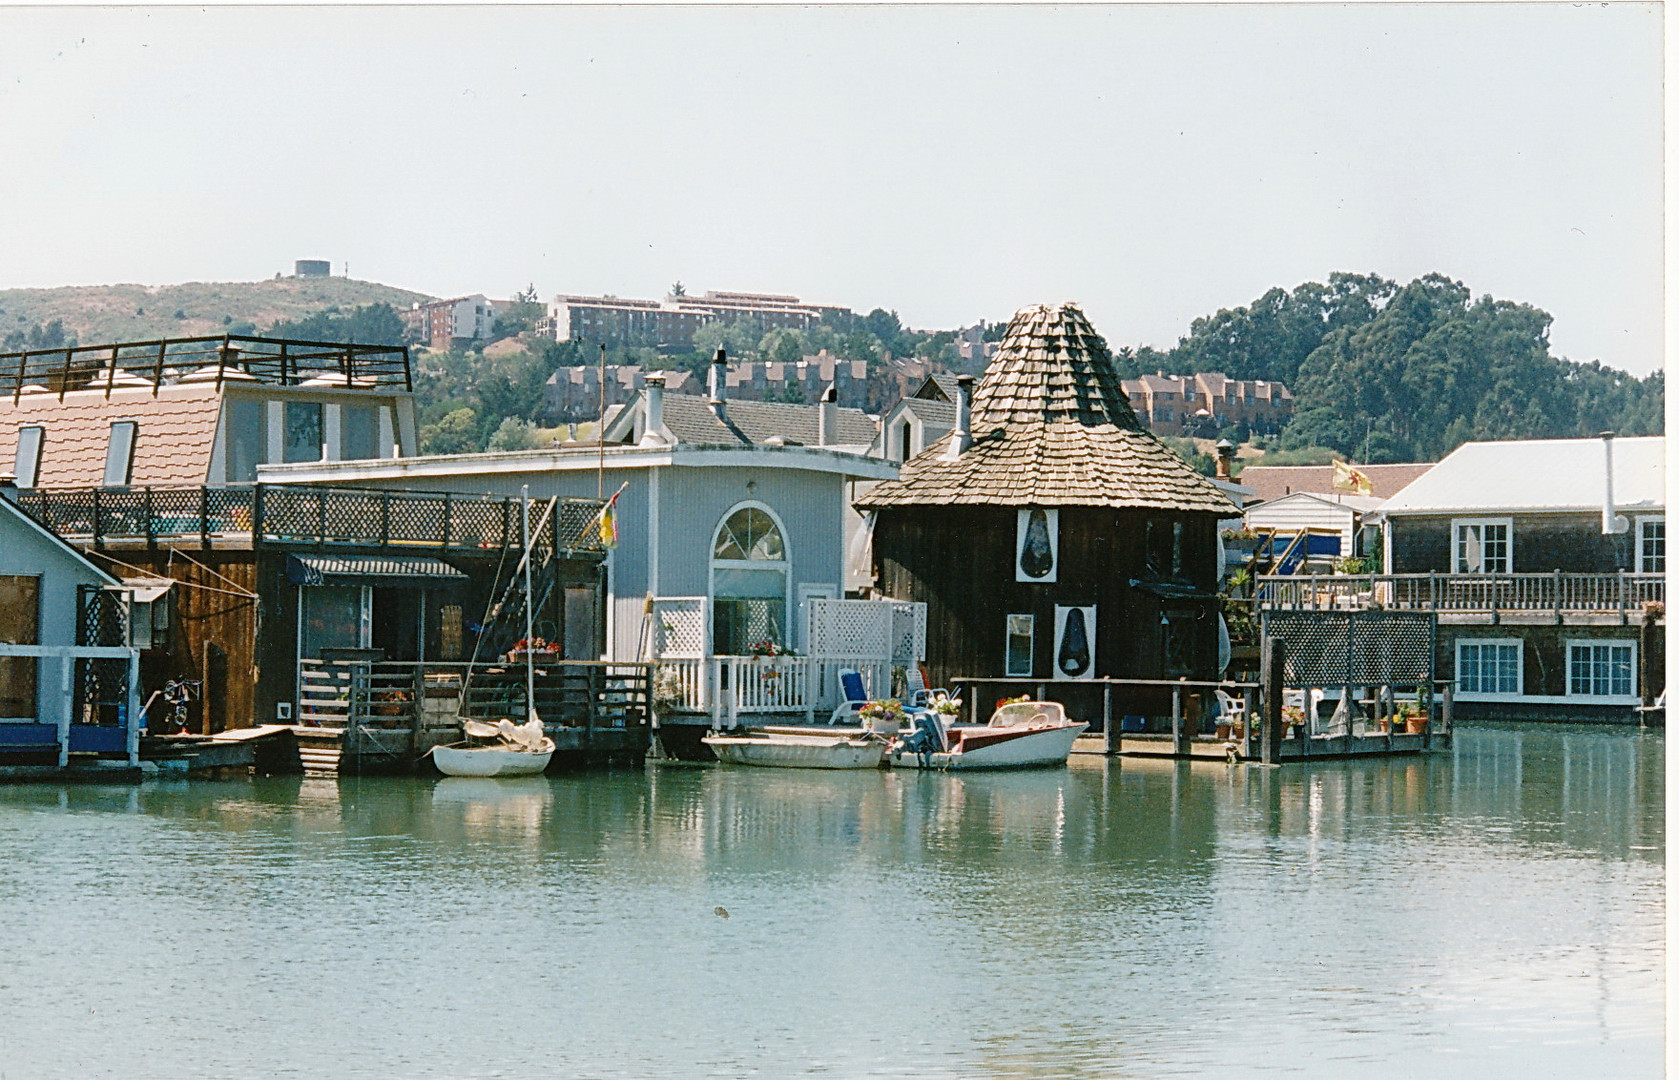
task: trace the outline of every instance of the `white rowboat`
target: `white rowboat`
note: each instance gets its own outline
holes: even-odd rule
[[[448,776],[463,777],[505,777],[535,775],[542,773],[550,762],[554,749],[553,740],[543,739],[547,749],[529,750],[498,746],[478,747],[437,746],[432,751],[432,756],[439,770]]]
[[[880,767],[886,746],[880,741],[866,738],[825,735],[802,735],[776,733],[736,736],[708,735],[701,740],[723,763],[775,767],[834,769],[863,769]]]

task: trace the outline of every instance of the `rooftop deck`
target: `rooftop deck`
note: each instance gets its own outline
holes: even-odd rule
[[[0,393],[15,402],[28,393],[54,393],[61,399],[68,392],[152,388],[181,383],[257,382],[265,385],[412,391],[409,355],[405,346],[322,342],[238,335],[208,337],[176,338],[0,353]]]
[[[509,497],[414,493],[258,483],[236,486],[35,489],[18,492],[18,506],[65,539],[87,546],[227,545],[386,548],[452,550],[517,549],[521,544],[519,499]],[[602,503],[593,499],[560,498],[550,523],[536,539],[536,547],[551,545],[560,554],[588,557],[604,555],[596,522]],[[532,522],[538,521],[543,503],[532,503]]]

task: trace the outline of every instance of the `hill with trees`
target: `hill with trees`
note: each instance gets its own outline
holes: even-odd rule
[[[1296,415],[1280,436],[1283,449],[1327,448],[1359,461],[1374,463],[1439,459],[1465,440],[1583,437],[1608,429],[1628,436],[1662,432],[1663,373],[1639,378],[1596,361],[1580,362],[1551,355],[1548,339],[1551,315],[1531,305],[1473,295],[1464,284],[1434,273],[1402,285],[1375,275],[1336,273],[1325,283],[1307,282],[1290,291],[1274,287],[1250,305],[1198,319],[1170,353],[1149,352],[1154,365],[1137,364],[1141,350],[1115,350],[1138,367],[1184,373],[1220,371],[1234,378],[1281,380],[1295,394]]]
[[[295,325],[330,309],[334,314],[384,304],[394,313],[431,296],[390,286],[340,277],[279,277],[267,281],[192,283],[157,286],[131,284],[0,290],[0,350],[47,347],[71,341],[87,344],[238,333],[269,332],[276,324]],[[57,322],[56,340],[48,340],[50,326]]]

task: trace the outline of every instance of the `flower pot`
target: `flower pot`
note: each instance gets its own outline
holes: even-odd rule
[[[1412,717],[1407,717],[1405,723],[1406,729],[1406,733],[1412,735],[1420,735],[1424,733],[1426,724],[1426,718],[1421,716],[1414,716]]]
[[[1216,738],[1221,739],[1229,739],[1232,735],[1232,724],[1225,722],[1220,722],[1216,724]]]

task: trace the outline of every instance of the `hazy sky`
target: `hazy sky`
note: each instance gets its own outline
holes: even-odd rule
[[[1403,280],[1438,270],[1482,293],[1533,303],[1554,315],[1553,351],[1645,373],[1659,364],[1661,324],[1661,9],[1650,4],[1209,7],[0,9],[0,287],[265,278],[301,257],[332,259],[335,271],[431,293],[581,292],[656,297],[669,286],[776,291],[862,309],[885,305],[920,329],[1005,317],[1027,302],[1078,300],[1113,344],[1172,345],[1194,317],[1345,268]]]

